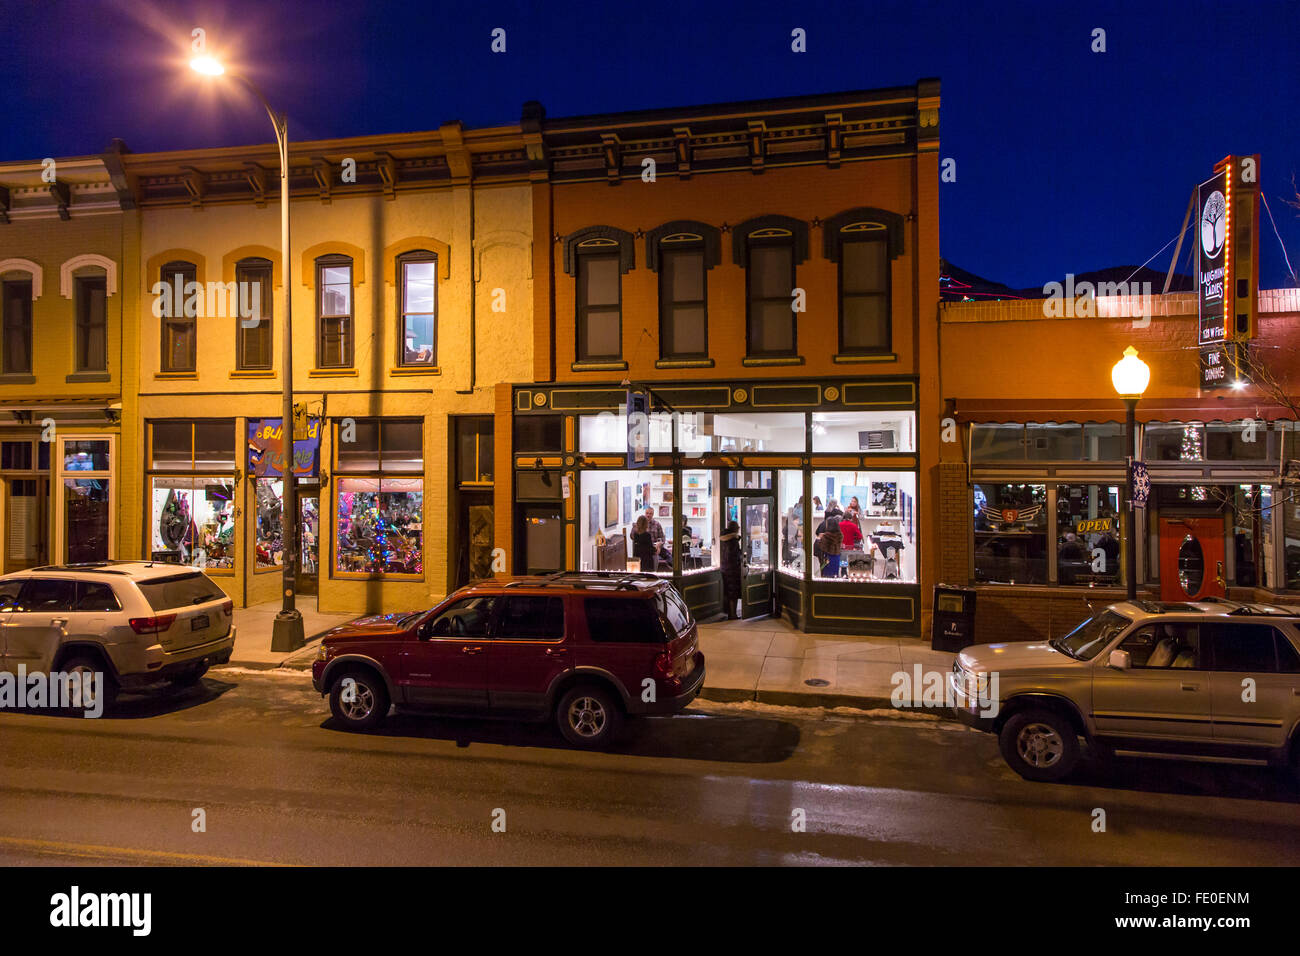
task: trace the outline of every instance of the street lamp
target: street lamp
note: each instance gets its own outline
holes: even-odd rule
[[[302,616],[295,603],[296,583],[295,571],[298,558],[297,535],[298,511],[293,449],[293,364],[292,359],[290,238],[289,223],[289,169],[286,115],[273,109],[256,85],[239,73],[228,74],[220,61],[208,54],[191,58],[190,65],[196,72],[213,77],[226,75],[245,84],[263,105],[274,127],[280,162],[281,249],[284,298],[282,345],[282,415],[281,440],[283,455],[282,480],[282,608],[274,620],[271,651],[288,652],[302,647],[305,642]]]
[[[1125,349],[1124,356],[1112,368],[1111,375],[1113,387],[1126,404],[1126,437],[1129,444],[1126,467],[1126,477],[1122,493],[1122,510],[1128,510],[1130,518],[1129,529],[1125,544],[1126,580],[1127,599],[1132,600],[1136,599],[1136,551],[1137,521],[1131,499],[1131,489],[1133,477],[1133,464],[1139,453],[1136,447],[1136,433],[1135,412],[1137,404],[1150,381],[1150,368],[1138,356],[1137,351],[1132,345]]]

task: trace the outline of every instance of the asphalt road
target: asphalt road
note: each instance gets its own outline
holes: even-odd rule
[[[556,864],[1193,865],[1294,865],[1300,862],[1300,791],[1268,769],[1120,758],[1111,770],[1091,766],[1071,783],[1052,785],[1023,782],[1001,762],[994,739],[932,717],[853,716],[756,705],[699,703],[679,717],[637,721],[615,752],[594,754],[571,750],[549,727],[395,716],[378,734],[356,735],[337,730],[304,674],[265,674],[225,669],[211,672],[201,688],[150,698],[124,697],[115,712],[97,721],[35,713],[0,713],[0,864],[249,864],[508,865]],[[193,832],[194,810],[203,810],[206,832]],[[1105,813],[1105,832],[1096,832],[1097,808]]]

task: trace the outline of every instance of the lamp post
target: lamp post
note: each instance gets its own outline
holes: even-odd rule
[[[1137,404],[1150,381],[1150,368],[1138,357],[1137,350],[1132,346],[1125,348],[1124,357],[1113,366],[1111,373],[1112,385],[1126,404],[1126,437],[1128,444],[1126,463],[1126,478],[1122,490],[1121,509],[1129,512],[1129,528],[1125,540],[1126,586],[1127,598],[1133,601],[1136,597],[1136,548],[1137,526],[1136,517],[1131,498],[1131,489],[1133,477],[1133,464],[1139,453],[1136,447],[1136,433],[1135,413]]]
[[[242,75],[227,72],[218,59],[205,55],[191,59],[190,65],[196,72],[213,77],[227,75],[247,86],[262,104],[274,127],[280,161],[280,186],[282,281],[284,293],[282,345],[282,414],[281,441],[283,458],[282,481],[282,608],[274,619],[271,651],[286,652],[303,647],[305,642],[302,616],[295,603],[296,586],[298,505],[293,450],[294,419],[293,402],[292,326],[289,209],[289,167],[286,114],[275,111],[254,83]]]

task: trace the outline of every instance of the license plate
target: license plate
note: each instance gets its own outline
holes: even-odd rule
[[[206,615],[200,615],[191,619],[191,629],[194,631],[205,629],[209,627],[210,623],[209,617]]]

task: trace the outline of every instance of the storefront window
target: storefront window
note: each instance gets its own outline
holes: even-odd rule
[[[1283,561],[1286,590],[1300,590],[1300,490],[1294,487],[1288,487],[1279,490],[1277,503],[1283,512]]]
[[[343,573],[421,575],[423,571],[423,480],[416,478],[338,477],[337,482],[337,515],[336,570]]]
[[[803,413],[752,413],[732,414],[693,413],[680,416],[679,449],[686,454],[700,454],[725,452],[805,452],[805,417]]]
[[[719,568],[719,557],[720,509],[718,505],[717,472],[703,470],[683,470],[682,475],[682,506],[683,528],[680,538],[682,553],[680,566],[683,574]]]
[[[1272,488],[1268,486],[1254,485],[1233,486],[1233,539],[1231,543],[1234,550],[1235,584],[1245,587],[1269,587],[1274,579],[1268,572],[1271,561]]]
[[[1046,486],[1041,484],[984,484],[973,485],[975,581],[1016,584],[1042,584],[1047,582],[1047,539]]]
[[[778,473],[778,521],[780,537],[780,551],[778,567],[783,573],[802,578],[805,565],[804,535],[803,530],[806,522],[811,519],[811,512],[803,498],[803,472],[794,470],[783,470]]]
[[[812,417],[813,451],[821,453],[847,452],[852,453],[880,453],[913,452],[915,448],[914,437],[915,413],[910,410],[886,413],[870,414],[856,412],[813,412]]]
[[[972,424],[971,441],[971,456],[973,462],[1036,461],[1114,461],[1126,458],[1123,424],[1110,422],[1097,424],[1055,423],[1018,424]]]
[[[591,471],[581,473],[579,505],[581,536],[579,562],[583,570],[612,571],[645,571],[668,575],[672,572],[673,548],[682,546],[673,524],[674,485],[672,471],[639,470],[635,471]],[[708,513],[695,519],[692,538],[700,531],[700,560],[704,561],[704,534],[710,526],[714,509],[708,472],[690,472],[703,485],[692,490],[699,500],[691,505],[683,504],[683,514],[689,518],[692,508],[703,508]],[[638,546],[634,538],[637,521],[645,516],[649,543]],[[717,560],[711,547],[707,560],[713,567]]]
[[[156,562],[194,565],[211,569],[234,570],[234,520],[233,479],[214,476],[209,478],[179,477],[154,477],[151,482],[152,520],[151,559]]]
[[[281,478],[256,478],[256,569],[263,569],[281,567],[283,558],[282,537],[282,506],[283,484]]]
[[[825,509],[814,529],[814,577],[917,583],[917,556],[916,541],[919,534],[919,520],[915,511],[916,477],[913,471],[817,471],[812,476],[813,493],[822,500]]]
[[[625,414],[606,411],[593,415],[579,416],[579,449],[585,453],[612,453],[623,455],[627,453],[627,418]],[[668,413],[656,412],[649,415],[650,453],[668,453],[672,451],[672,416]]]
[[[78,563],[105,560],[109,555],[109,518],[110,504],[108,479],[82,479],[64,478],[65,543],[68,563]]]
[[[1057,485],[1057,582],[1062,585],[1113,585],[1120,580],[1121,531],[1119,516],[1119,486],[1089,484],[1089,485]]]
[[[1261,421],[1244,420],[1235,422],[1203,424],[1195,422],[1179,423],[1151,423],[1145,426],[1146,459],[1153,461],[1254,461],[1268,459],[1268,424]]]

